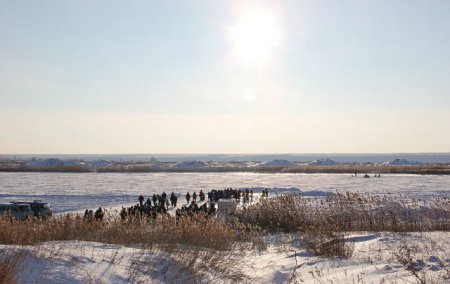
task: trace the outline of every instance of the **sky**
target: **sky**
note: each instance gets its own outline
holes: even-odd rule
[[[450,152],[450,0],[341,0],[246,1],[54,0],[0,0],[0,154],[218,153],[379,153],[402,152]]]

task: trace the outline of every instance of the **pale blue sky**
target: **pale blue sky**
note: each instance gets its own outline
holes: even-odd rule
[[[218,153],[391,152],[450,152],[450,1],[445,0],[273,1],[68,1],[0,0],[0,153]],[[237,27],[250,14],[263,11],[273,17],[278,41],[264,60],[247,60],[237,55],[230,30]]]

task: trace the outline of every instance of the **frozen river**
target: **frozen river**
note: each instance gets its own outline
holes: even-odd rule
[[[352,177],[348,174],[273,174],[239,173],[28,173],[12,173],[0,172],[0,202],[15,200],[27,200],[40,199],[50,202],[55,212],[82,210],[87,208],[106,207],[129,204],[137,201],[137,196],[142,195],[148,197],[154,193],[158,194],[164,192],[169,193],[173,191],[178,194],[202,190],[206,192],[213,189],[222,189],[227,187],[238,188],[276,188],[271,192],[301,191],[309,195],[320,195],[324,192],[333,192],[358,191],[364,193],[391,194],[400,194],[405,197],[430,199],[436,197],[450,197],[450,176],[390,175],[384,175],[379,178]]]

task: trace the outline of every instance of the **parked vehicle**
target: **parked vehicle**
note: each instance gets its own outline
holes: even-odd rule
[[[35,200],[32,202],[27,202],[30,206],[33,212],[35,217],[42,218],[51,217],[52,215],[52,210],[48,204],[47,202],[43,202],[40,200]]]
[[[0,217],[3,216],[9,216],[9,209],[11,205],[10,203],[0,203]]]
[[[16,202],[14,203],[4,203],[0,204],[0,215],[8,216],[9,217],[14,219],[23,220],[34,217],[34,213],[28,203],[20,202]]]

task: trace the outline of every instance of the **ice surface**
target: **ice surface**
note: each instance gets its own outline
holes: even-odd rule
[[[323,196],[331,192],[357,191],[363,193],[388,194],[396,194],[406,198],[416,198],[427,199],[450,196],[450,176],[414,175],[383,175],[379,178],[365,179],[361,176],[353,177],[348,174],[278,174],[256,173],[70,173],[0,172],[0,201],[41,199],[49,202],[55,212],[63,212],[96,208],[100,206],[105,207],[137,203],[137,197],[142,194],[147,198],[155,193],[159,194],[163,192],[169,193],[173,192],[183,195],[187,192],[209,191],[213,189],[234,188],[252,188],[257,191],[266,188],[270,188],[270,194],[278,194],[301,191],[304,195],[315,196]]]

